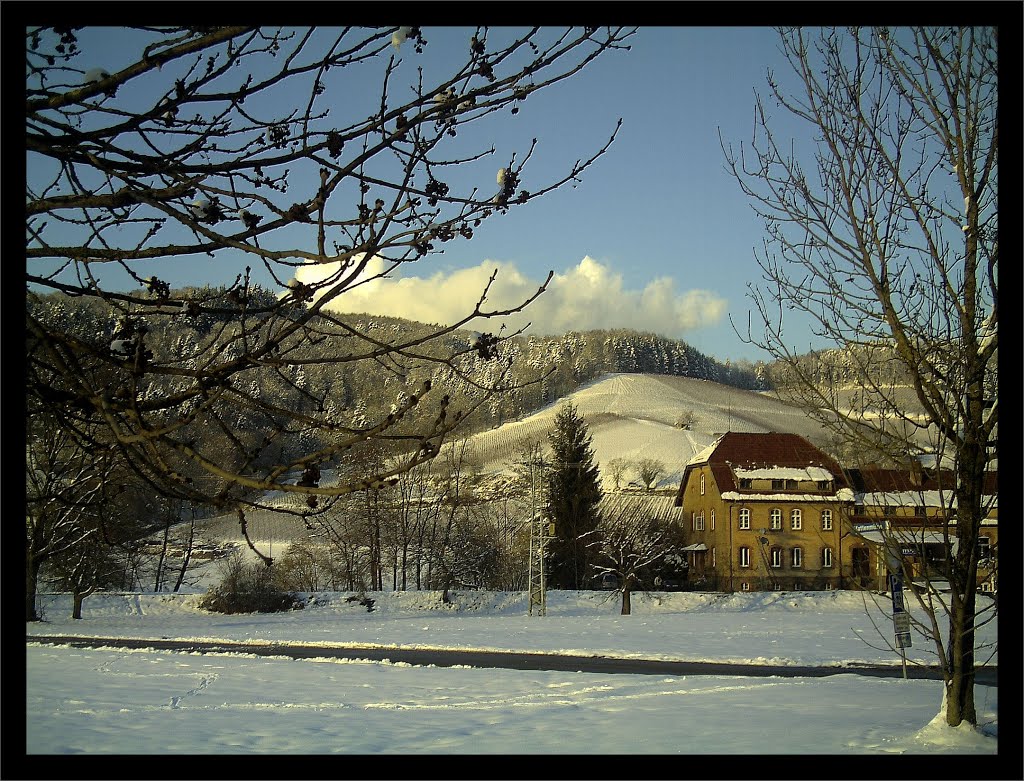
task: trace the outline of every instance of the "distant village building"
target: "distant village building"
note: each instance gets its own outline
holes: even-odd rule
[[[891,560],[901,559],[908,563],[911,576],[916,579],[941,579],[946,577],[947,554],[958,552],[955,512],[956,503],[952,493],[955,476],[950,470],[930,469],[914,461],[910,470],[872,468],[847,470],[854,496],[853,504],[849,511],[849,521],[853,533],[875,544],[883,561],[887,552]],[[998,500],[997,472],[986,474],[984,494],[988,510],[978,542],[979,572],[979,589],[989,592],[997,592]]]

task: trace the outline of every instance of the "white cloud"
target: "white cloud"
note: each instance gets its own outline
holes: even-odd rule
[[[641,290],[626,289],[622,274],[586,255],[576,267],[554,275],[546,291],[523,312],[494,319],[486,330],[495,330],[500,322],[512,330],[531,322],[530,333],[549,334],[618,327],[654,332],[671,337],[681,337],[687,332],[719,323],[726,311],[726,299],[710,291],[697,289],[678,292],[674,278],[663,276],[653,280]],[[483,308],[489,311],[514,308],[535,293],[544,280],[527,278],[513,263],[487,261],[470,268],[436,273],[427,277],[392,275],[387,278],[372,278],[384,270],[384,262],[372,257],[363,276],[364,282],[329,304],[334,311],[397,316],[423,322],[449,324],[469,314],[495,269],[498,273]],[[336,264],[301,267],[296,276],[301,282],[314,283],[337,270]]]

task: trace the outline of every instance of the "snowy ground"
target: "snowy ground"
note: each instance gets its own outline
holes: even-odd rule
[[[29,754],[260,754],[414,754],[418,755],[657,754],[932,756],[995,754],[998,750],[997,688],[976,687],[980,730],[947,728],[940,717],[942,686],[938,681],[869,678],[841,671],[856,661],[900,665],[900,656],[882,646],[891,634],[891,620],[865,608],[860,594],[841,592],[724,595],[693,593],[634,595],[634,615],[620,617],[614,597],[604,592],[550,592],[545,616],[527,616],[525,594],[459,592],[454,606],[444,606],[437,592],[376,593],[373,613],[345,600],[345,594],[319,594],[316,606],[284,614],[223,616],[200,611],[197,594],[92,596],[85,601],[84,620],[72,621],[67,596],[44,596],[45,621],[25,625],[27,633],[288,642],[404,648],[458,648],[585,654],[642,658],[835,666],[838,675],[816,678],[630,675],[423,667],[381,662],[261,658],[238,654],[203,655],[147,651],[89,650],[27,645],[26,749]],[[514,762],[489,772],[468,771],[472,777],[558,778],[553,768],[524,775]],[[625,777],[734,777],[633,769]],[[908,663],[935,661],[924,641],[916,637]],[[995,621],[983,627],[977,644],[987,649],[997,637]],[[897,769],[871,777],[908,778]],[[270,777],[315,777],[282,770]],[[978,662],[999,663],[986,649]],[[786,764],[785,777],[806,777]],[[388,777],[360,770],[360,777]]]

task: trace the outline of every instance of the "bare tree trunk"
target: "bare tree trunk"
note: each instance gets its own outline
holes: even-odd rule
[[[946,721],[950,726],[958,726],[963,720],[971,724],[977,723],[974,695],[975,673],[975,640],[974,623],[976,597],[974,589],[968,589],[961,599],[954,585],[951,605],[949,651],[948,656],[950,668],[946,685],[947,693]]]
[[[85,598],[95,592],[95,586],[91,586],[84,589],[75,588],[73,591],[73,608],[72,619],[82,620],[82,607]]]
[[[166,519],[161,548],[157,564],[154,585],[154,593],[159,593],[161,588],[165,560],[169,543],[169,534],[171,522],[169,514]]]
[[[191,557],[193,550],[195,531],[195,510],[193,506],[191,513],[191,517],[189,533],[186,545],[183,554],[183,560],[173,590],[174,593],[178,593],[183,583]]]
[[[31,622],[42,620],[37,610],[36,605],[38,574],[42,561],[37,557],[29,555],[26,570],[26,621]]]
[[[620,615],[631,615],[631,590],[628,586],[624,586],[622,590],[622,601]]]

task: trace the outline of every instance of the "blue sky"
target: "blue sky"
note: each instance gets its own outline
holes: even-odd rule
[[[443,308],[496,267],[515,291],[534,290],[551,270],[557,275],[552,287],[529,311],[532,332],[542,334],[601,327],[638,328],[681,339],[721,360],[768,358],[736,336],[730,318],[742,327],[751,306],[745,286],[761,278],[753,253],[762,241],[762,229],[749,204],[725,168],[718,134],[733,143],[750,141],[755,91],[766,92],[766,71],[786,72],[773,29],[766,27],[641,27],[630,41],[630,52],[609,52],[569,80],[528,97],[517,116],[465,131],[482,148],[494,143],[497,153],[486,165],[495,170],[515,150],[522,157],[533,137],[539,143],[521,186],[566,173],[575,161],[600,149],[621,116],[622,126],[612,148],[587,171],[578,187],[567,187],[483,223],[471,241],[446,243],[444,254],[416,262],[405,273],[403,283],[373,289],[375,306],[431,322],[443,322],[453,315]],[[417,56],[408,45],[402,49],[403,67],[442,67],[447,58],[461,56],[471,29],[425,27],[426,52]],[[244,263],[226,263],[206,257],[182,260],[159,273],[172,284],[228,283]],[[82,63],[117,70],[133,52],[114,42],[121,31],[111,28],[82,34],[82,48],[97,60]],[[391,292],[405,295],[392,303]]]

